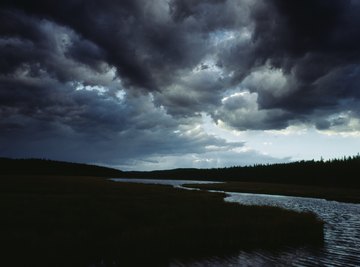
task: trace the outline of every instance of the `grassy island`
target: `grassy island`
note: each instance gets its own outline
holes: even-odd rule
[[[140,266],[153,261],[153,266],[166,266],[171,259],[185,259],[233,253],[240,249],[263,248],[271,248],[287,245],[294,246],[306,244],[321,244],[323,240],[323,223],[310,213],[298,213],[270,207],[249,207],[223,201],[223,194],[182,190],[164,186],[117,183],[94,177],[1,175],[0,180],[0,211],[2,215],[0,223],[1,246],[5,248],[2,261],[10,260],[11,264],[5,266],[89,266],[93,263],[104,261],[110,266]]]

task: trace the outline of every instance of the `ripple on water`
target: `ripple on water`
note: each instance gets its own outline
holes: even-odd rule
[[[241,252],[235,257],[224,259],[215,258],[211,260],[197,262],[187,266],[211,267],[219,266],[223,267],[234,266],[300,266],[298,267],[313,266],[356,267],[360,266],[360,204],[341,203],[334,201],[328,201],[321,199],[316,199],[296,197],[278,196],[251,194],[233,193],[229,193],[225,201],[234,202],[246,205],[263,205],[279,207],[299,211],[311,211],[318,215],[321,219],[325,221],[324,234],[324,239],[325,243],[323,248],[294,248],[279,252],[272,252],[260,250],[251,252]]]
[[[291,266],[302,267],[312,266],[351,267],[360,267],[360,204],[340,203],[340,202],[317,199],[297,197],[264,195],[260,194],[228,193],[228,197],[224,200],[234,202],[246,205],[263,205],[279,207],[299,211],[310,211],[315,213],[325,222],[324,231],[324,247],[317,249],[304,247],[302,248],[291,248],[281,251],[272,251],[258,250],[250,252],[242,251],[236,256],[224,258],[214,257],[205,260],[189,263],[183,263],[176,260],[169,265],[172,267],[235,267],[239,266],[244,267],[248,266],[255,267],[287,267]],[[172,185],[178,187],[185,183],[197,183],[200,181],[157,180],[155,183],[159,183]],[[127,182],[134,182],[134,179],[112,179],[116,181],[125,180]],[[139,180],[136,182],[145,183],[154,183],[147,180]]]

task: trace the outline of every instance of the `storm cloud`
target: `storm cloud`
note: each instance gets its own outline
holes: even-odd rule
[[[191,155],[216,157],[214,150],[225,159],[227,150],[232,155],[247,144],[245,139],[231,142],[203,130],[204,116],[209,116],[214,124],[237,131],[279,130],[298,125],[306,125],[321,131],[360,132],[360,17],[360,2],[348,0],[308,0],[302,1],[266,0],[175,0],[81,1],[35,1],[5,0],[0,3],[0,156],[25,157],[45,157],[125,166],[167,157]],[[264,158],[260,151],[257,156]]]

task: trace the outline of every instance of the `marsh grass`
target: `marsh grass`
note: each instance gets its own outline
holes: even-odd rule
[[[310,213],[298,213],[270,207],[249,207],[223,201],[223,194],[175,189],[165,186],[116,183],[93,177],[19,176],[1,176],[0,181],[0,207],[1,219],[0,226],[1,244],[5,256],[0,260],[10,262],[2,266],[90,266],[94,263],[104,262],[106,266],[149,266],[166,266],[172,258],[186,259],[234,253],[240,249],[265,248],[311,244],[323,244],[323,223]]]

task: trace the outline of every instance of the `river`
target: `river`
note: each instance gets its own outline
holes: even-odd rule
[[[360,204],[343,203],[334,201],[329,201],[321,199],[297,197],[241,193],[235,193],[225,192],[227,196],[224,201],[239,203],[245,205],[259,205],[274,206],[297,211],[310,211],[315,213],[325,222],[324,231],[324,246],[320,248],[309,247],[293,248],[289,247],[280,251],[270,251],[264,250],[242,251],[235,256],[224,258],[215,257],[200,261],[190,263],[172,262],[169,267],[178,267],[182,266],[193,267],[226,267],[249,266],[253,267],[268,266],[294,266],[301,267],[305,266],[354,267],[360,266]],[[159,183],[181,187],[182,184],[199,183],[208,183],[210,182],[198,181],[160,180],[134,179],[113,179],[114,181],[123,182],[154,183]]]

